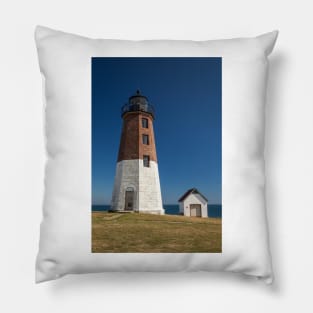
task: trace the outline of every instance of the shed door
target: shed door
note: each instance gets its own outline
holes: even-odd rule
[[[190,216],[193,217],[201,217],[201,204],[190,204]]]

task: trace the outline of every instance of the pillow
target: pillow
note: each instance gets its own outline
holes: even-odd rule
[[[36,263],[36,282],[52,280],[68,274],[113,271],[230,271],[258,277],[268,283],[273,280],[267,224],[264,189],[264,115],[269,57],[278,35],[276,31],[253,38],[206,41],[157,40],[138,41],[90,39],[38,26],[35,35],[44,88],[47,161],[45,175],[45,188],[39,250]]]

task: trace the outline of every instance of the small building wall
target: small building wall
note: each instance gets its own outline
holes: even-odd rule
[[[184,202],[179,202],[179,213],[184,215]]]
[[[183,212],[185,216],[190,216],[190,204],[201,204],[201,216],[204,217],[208,217],[207,203],[199,194],[195,194],[193,193],[189,195],[181,202],[180,203],[180,212]]]

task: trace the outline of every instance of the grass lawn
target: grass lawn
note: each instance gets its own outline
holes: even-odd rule
[[[217,218],[200,218],[170,215],[156,215],[137,213],[130,213],[126,214],[101,212],[92,212],[92,252],[97,253],[108,253],[115,252],[119,253],[130,252],[162,252],[166,253],[199,252],[205,252],[218,253],[222,252],[221,219]]]

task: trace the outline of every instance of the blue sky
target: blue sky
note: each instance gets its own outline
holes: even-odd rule
[[[210,204],[221,204],[221,152],[221,115],[222,111],[221,96],[222,81],[221,72],[222,62],[221,58],[92,58],[92,204],[109,204],[111,199],[122,124],[120,112],[122,105],[126,103],[131,95],[139,88],[154,106],[156,111],[154,125],[155,136],[162,195],[164,204],[176,204],[179,197],[189,188],[196,187],[208,198]]]

